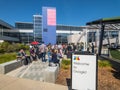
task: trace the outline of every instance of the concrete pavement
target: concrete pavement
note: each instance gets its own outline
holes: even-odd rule
[[[24,64],[22,67],[21,67],[6,74],[6,75],[14,77],[24,78],[38,81],[43,81],[43,74],[44,70],[48,67],[48,62],[44,63],[45,62],[41,62],[41,60],[37,60],[39,61],[34,61],[30,64],[25,66]]]
[[[58,72],[59,70],[58,71],[59,67],[57,66],[53,67],[49,67],[48,62],[43,62],[40,60],[36,61],[34,61],[30,64],[25,66],[24,65],[19,68],[8,73],[6,75],[14,77],[23,78],[34,80],[39,81],[48,82],[55,83],[55,81],[57,77]]]
[[[69,87],[60,85],[49,83],[38,81],[31,80],[27,79],[20,78],[12,77],[4,75],[1,75],[0,73],[0,90],[68,90],[68,88]]]

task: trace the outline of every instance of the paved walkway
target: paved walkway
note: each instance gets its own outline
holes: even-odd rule
[[[0,73],[0,90],[68,90],[68,88],[69,87],[60,85],[49,83],[37,81],[26,79],[12,77],[4,75],[1,75]]]
[[[10,72],[5,75],[0,75],[0,90],[68,90],[68,87],[66,86],[59,85],[51,83],[44,82],[43,77],[43,73],[46,68],[49,67],[48,64],[48,62],[43,62],[40,60],[36,61],[34,61],[30,64],[25,66],[26,65],[24,65],[17,69]]]

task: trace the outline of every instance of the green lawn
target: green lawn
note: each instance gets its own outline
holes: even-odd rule
[[[16,59],[16,53],[4,53],[6,54],[1,54],[0,57],[0,64],[3,63],[11,61]]]
[[[112,58],[120,60],[120,51],[116,50],[110,50],[110,51]]]
[[[111,67],[112,65],[109,61],[105,60],[98,60],[98,66],[101,67]]]
[[[3,63],[11,61],[16,60],[17,53],[15,51],[14,53],[10,53],[0,54],[0,64]],[[29,50],[27,50],[25,51],[28,56],[29,54]]]

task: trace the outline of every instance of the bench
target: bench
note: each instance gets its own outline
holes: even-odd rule
[[[0,64],[0,74],[5,74],[21,66],[22,66],[20,61],[13,60],[13,61],[8,62]]]

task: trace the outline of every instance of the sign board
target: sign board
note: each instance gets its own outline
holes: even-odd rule
[[[56,44],[56,8],[52,7],[43,7],[42,10],[42,24],[43,28],[42,33],[42,42],[43,40],[45,44],[50,44],[48,43],[55,44]]]
[[[96,90],[97,88],[97,64],[96,55],[77,55],[73,54],[72,57],[72,66],[71,70],[72,74],[71,72],[72,84],[72,90]]]

